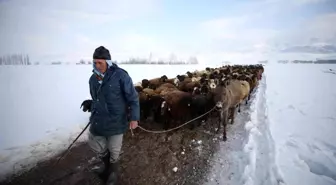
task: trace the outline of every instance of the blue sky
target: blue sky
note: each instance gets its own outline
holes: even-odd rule
[[[222,0],[206,1],[196,0],[192,1],[162,0],[70,0],[28,0],[0,0],[0,41],[1,39],[0,54],[19,53],[28,53],[33,60],[44,61],[57,60],[77,62],[80,58],[91,59],[93,51],[96,47],[103,45],[110,49],[113,59],[122,60],[132,57],[148,57],[151,51],[154,58],[168,59],[173,53],[177,58],[185,59],[195,55],[201,62],[208,63],[226,60],[245,60],[254,62],[259,60],[320,58],[334,56],[336,52],[336,19],[336,0]]]

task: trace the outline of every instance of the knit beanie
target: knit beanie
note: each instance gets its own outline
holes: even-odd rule
[[[97,48],[96,48],[93,55],[93,59],[100,59],[111,60],[111,56],[109,50],[104,47],[105,46],[101,46]]]

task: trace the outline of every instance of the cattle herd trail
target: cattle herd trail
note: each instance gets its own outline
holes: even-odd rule
[[[259,65],[232,65],[210,68],[200,65],[193,66],[197,71],[190,71],[191,65],[180,66],[166,65],[157,65],[155,70],[145,75],[150,79],[144,79],[143,71],[149,71],[152,66],[140,65],[125,65],[121,67],[127,70],[136,83],[134,88],[138,91],[141,108],[141,127],[154,131],[163,131],[167,129],[173,129],[213,108],[210,114],[173,131],[161,133],[150,133],[138,128],[125,134],[121,156],[120,185],[177,185],[295,185],[299,184],[312,185],[336,185],[336,157],[335,132],[336,110],[335,106],[336,96],[334,65],[296,64],[268,64],[263,67]],[[87,123],[90,114],[81,110],[80,105],[89,95],[87,79],[91,76],[91,66],[1,66],[0,71],[0,79],[3,86],[0,91],[0,97],[12,97],[2,99],[3,107],[0,118],[0,185],[98,185],[103,184],[90,170],[102,164],[86,143],[88,133],[86,131],[66,157],[62,159],[58,165],[54,165],[61,151],[65,150]],[[220,121],[227,124],[221,124],[221,129],[217,131]],[[76,76],[72,71],[80,71]],[[223,125],[227,126],[225,135]]]
[[[218,87],[230,88],[224,84],[232,83],[236,79],[240,81],[247,81],[250,86],[248,90],[249,94],[244,95],[242,99],[236,99],[240,102],[232,108],[236,113],[228,113],[229,118],[235,119],[233,125],[228,120],[227,127],[227,142],[223,141],[223,131],[216,132],[217,126],[220,121],[219,110],[215,109],[207,118],[201,118],[197,124],[191,124],[171,132],[157,134],[149,133],[139,129],[134,130],[134,136],[129,132],[125,133],[121,156],[120,184],[126,185],[189,184],[250,184],[254,177],[261,174],[265,177],[264,181],[256,184],[271,184],[280,180],[270,174],[273,168],[273,149],[268,130],[261,127],[267,127],[267,112],[265,92],[266,88],[266,79],[261,65],[254,65],[244,66],[238,65],[236,66],[225,66],[218,68],[208,68],[202,71],[189,72],[187,76],[179,75],[175,78],[171,79],[164,77],[153,80],[142,80],[142,87],[137,86],[140,101],[144,107],[141,112],[142,118],[141,126],[150,130],[161,130],[175,127],[180,124],[207,111],[216,105],[213,94]],[[98,159],[85,142],[81,142],[71,149],[71,152],[56,165],[53,165],[57,157],[39,162],[36,166],[29,170],[13,176],[0,184],[5,185],[19,185],[46,184],[50,185],[73,184],[83,185],[88,184],[103,184],[90,170],[100,164]],[[202,96],[208,100],[204,106],[207,110],[200,111],[198,106],[195,112],[193,105],[201,105],[193,97],[197,95]],[[177,92],[181,99],[169,99],[169,93]],[[162,89],[158,88],[170,81],[175,87]],[[158,102],[149,102],[156,96],[164,97]],[[153,87],[153,82],[155,94],[149,94],[146,88]],[[174,109],[184,112],[183,116],[176,114]],[[186,102],[190,106],[184,106],[180,102]],[[236,109],[240,104],[240,113]],[[226,100],[220,99],[216,101],[224,101],[224,105]],[[184,97],[189,101],[182,101]],[[149,83],[145,88],[145,82]],[[177,108],[174,103],[179,104]],[[160,108],[158,110],[150,107]],[[187,81],[188,77],[191,81]]]

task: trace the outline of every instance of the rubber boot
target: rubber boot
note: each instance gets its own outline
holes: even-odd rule
[[[107,152],[104,156],[100,157],[100,158],[104,165],[100,168],[93,170],[93,172],[97,174],[99,178],[105,182],[107,181],[109,175],[110,165],[110,152]]]
[[[106,185],[118,185],[118,174],[119,162],[115,162],[110,164],[111,165],[110,167],[108,181],[107,179]]]

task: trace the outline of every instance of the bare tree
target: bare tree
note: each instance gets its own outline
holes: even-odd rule
[[[28,55],[18,54],[13,54],[9,55],[5,55],[0,57],[0,65],[30,65],[31,63],[29,61],[29,57]]]

